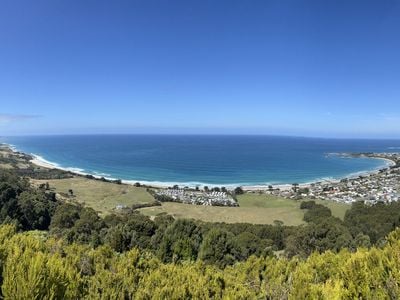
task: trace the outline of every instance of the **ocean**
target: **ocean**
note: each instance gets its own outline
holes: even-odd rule
[[[43,160],[63,168],[104,177],[136,182],[169,185],[177,184],[191,186],[201,185],[220,186],[258,185],[304,183],[330,179],[339,179],[363,172],[375,170],[387,166],[387,162],[383,160],[364,158],[347,158],[331,154],[347,152],[400,152],[400,140],[366,140],[330,139],[266,136],[196,135],[72,135],[63,136],[1,137],[0,142],[11,144],[18,150],[36,155]]]

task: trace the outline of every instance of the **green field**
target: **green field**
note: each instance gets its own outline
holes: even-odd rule
[[[317,204],[321,204],[326,206],[331,209],[332,213],[332,215],[339,218],[343,220],[346,212],[348,210],[351,208],[351,205],[342,203],[338,203],[333,201],[321,200],[314,200]]]
[[[276,208],[286,208],[289,210],[295,210],[299,209],[301,202],[287,199],[280,197],[270,195],[260,194],[247,193],[238,197],[238,200],[241,207],[260,207],[273,209]],[[324,200],[312,200],[319,204],[324,205],[331,209],[332,215],[339,218],[343,220],[345,214],[348,209],[350,209],[350,205],[347,204]],[[307,199],[303,200],[307,202]]]
[[[304,212],[300,208],[300,202],[263,194],[247,193],[238,197],[239,207],[222,207],[200,206],[177,203],[163,203],[161,207],[141,208],[141,212],[146,215],[153,216],[164,212],[172,215],[177,218],[192,218],[210,222],[242,223],[240,222],[259,224],[271,224],[276,220],[282,221],[287,225],[298,225],[303,223]],[[337,203],[330,201],[317,201],[315,202],[328,206],[332,211],[333,215],[343,219],[346,210],[350,208],[349,205]]]
[[[154,202],[154,198],[147,192],[145,188],[135,187],[131,185],[120,185],[96,180],[92,180],[80,177],[74,177],[76,178],[49,180],[31,180],[36,184],[48,182],[51,188],[54,188],[57,193],[64,194],[68,194],[68,190],[72,188],[74,196],[72,200],[86,205],[94,209],[103,215],[112,212],[117,205],[121,205],[130,206],[134,204]]]
[[[177,218],[191,218],[211,222],[242,223],[267,224],[272,224],[276,220],[282,221],[287,225],[298,225],[303,223],[304,211],[300,209],[300,202],[270,195],[254,193],[248,193],[238,196],[239,207],[229,207],[201,206],[170,202],[157,206],[139,209],[144,214],[153,217],[161,213],[167,213]],[[68,194],[69,189],[73,190],[74,197],[66,199],[82,203],[93,208],[101,214],[104,215],[113,211],[117,205],[121,205],[130,206],[134,204],[154,202],[154,198],[147,192],[145,188],[140,188],[129,185],[121,185],[94,180],[87,179],[82,177],[77,177],[69,179],[45,180],[35,180],[34,183],[38,184],[48,182],[55,191],[61,195]],[[315,200],[316,202],[327,206],[332,210],[333,215],[343,219],[346,210],[351,207],[349,205],[328,201]]]
[[[227,207],[197,206],[188,204],[174,203],[163,203],[162,207],[153,207],[141,209],[141,212],[146,215],[153,216],[163,212],[170,214],[176,218],[190,218],[197,219],[208,222],[244,223],[265,224],[272,224],[276,220],[282,221],[288,225],[297,225],[302,224],[303,212],[299,209],[288,209],[284,207],[278,208],[241,207]]]

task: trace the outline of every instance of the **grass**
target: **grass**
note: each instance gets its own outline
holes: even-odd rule
[[[6,169],[10,170],[15,168],[10,164],[4,163],[0,163],[0,168],[2,169]]]
[[[246,193],[238,196],[238,200],[240,207],[253,207],[266,208],[273,209],[278,208],[299,209],[300,205],[298,201],[293,200],[289,200],[281,197],[271,195],[254,193]]]
[[[339,203],[334,201],[322,200],[314,200],[317,204],[321,204],[326,206],[331,209],[332,213],[332,215],[341,219],[342,220],[343,220],[346,212],[348,210],[351,208],[351,205],[343,203]]]
[[[198,219],[208,222],[243,223],[266,224],[271,224],[276,220],[282,221],[288,225],[298,225],[303,223],[303,219],[304,212],[300,210],[299,203],[294,201],[276,197],[254,194],[245,194],[238,197],[239,207],[223,207],[201,206],[192,205],[177,203],[163,203],[161,207],[141,208],[142,213],[150,216],[154,216],[163,212],[171,214],[176,218],[189,218]]]
[[[209,222],[243,223],[264,224],[272,224],[276,220],[282,221],[287,225],[296,225],[303,224],[304,211],[300,209],[300,202],[270,195],[253,193],[248,193],[238,196],[239,207],[227,207],[201,206],[178,203],[162,203],[162,206],[149,207],[140,209],[143,214],[153,217],[161,213],[167,213],[177,218],[191,218]],[[34,180],[33,182],[37,184],[48,182],[57,193],[68,194],[68,190],[72,189],[75,196],[73,200],[93,208],[102,215],[112,212],[117,205],[121,205],[130,206],[134,204],[154,202],[153,197],[147,192],[145,188],[140,188],[129,185],[120,185],[93,180],[80,177],[74,177],[76,178],[51,180]],[[346,210],[350,208],[349,205],[328,201],[316,200],[316,202],[325,205],[330,208],[334,216],[343,219]]]
[[[288,209],[284,207],[279,208],[251,207],[226,207],[204,206],[200,206],[177,203],[164,203],[159,207],[142,208],[141,212],[146,215],[153,216],[165,212],[170,214],[176,218],[190,218],[197,219],[208,222],[244,223],[263,224],[272,224],[276,220],[281,220],[287,225],[297,225],[302,224],[303,212],[299,209]]]
[[[239,203],[241,207],[261,207],[273,209],[274,208],[286,208],[290,210],[293,209],[297,210],[300,206],[300,201],[291,200],[276,196],[259,194],[250,194],[241,195],[238,199]],[[323,200],[312,200],[317,203],[328,207],[332,211],[332,215],[339,218],[343,220],[345,215],[346,211],[350,209],[350,205],[333,201]],[[308,199],[303,200],[307,201]]]
[[[200,206],[177,203],[163,203],[162,206],[145,208],[141,209],[142,213],[149,216],[155,216],[160,213],[166,213],[170,214],[176,218],[191,218],[209,222],[243,223],[264,224],[272,224],[276,220],[282,221],[286,225],[299,225],[304,223],[303,219],[304,211],[300,209],[300,202],[270,195],[247,193],[238,197],[239,207],[222,207]],[[342,219],[346,211],[351,206],[330,201],[315,200],[316,202],[327,206],[332,210],[333,215]]]
[[[113,211],[117,205],[121,205],[130,206],[134,204],[154,202],[154,198],[147,192],[145,188],[136,187],[129,185],[121,185],[83,178],[81,177],[73,177],[75,178],[50,180],[31,180],[36,184],[44,183],[48,182],[51,188],[54,188],[57,193],[68,194],[68,190],[72,189],[75,196],[72,199],[87,206],[91,207],[97,211],[102,215],[104,215]]]
[[[0,168],[3,169],[25,168],[29,167],[29,165],[26,161],[26,160],[21,158],[20,156],[13,153],[10,149],[6,147],[0,146]]]

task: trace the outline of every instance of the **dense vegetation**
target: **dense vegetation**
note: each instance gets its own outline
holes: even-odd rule
[[[273,225],[206,223],[192,220],[174,219],[167,215],[159,215],[153,220],[134,211],[100,217],[93,209],[57,200],[46,184],[34,189],[26,179],[20,177],[11,171],[0,170],[0,223],[4,224],[0,230],[0,263],[2,294],[5,298],[22,299],[31,298],[32,293],[37,293],[37,298],[123,298],[128,299],[134,297],[146,299],[152,296],[164,298],[219,298],[233,296],[237,298],[253,298],[257,297],[278,298],[330,298],[334,296],[374,298],[399,294],[400,243],[398,239],[400,232],[396,231],[386,238],[400,223],[400,204],[367,206],[357,202],[346,214],[344,221],[333,217],[329,209],[312,201],[302,203],[300,207],[306,211],[304,217],[306,225],[290,227],[278,222]],[[278,253],[286,257],[275,258]]]
[[[0,229],[0,252],[2,271],[2,294],[5,299],[148,299],[186,299],[190,298],[201,299],[219,298],[243,299],[396,299],[400,292],[400,231],[393,232],[383,248],[360,249],[355,252],[350,252],[345,249],[336,254],[330,251],[320,254],[316,253],[303,260],[299,258],[286,259],[282,258],[252,256],[247,260],[222,269],[199,261],[188,261],[181,263],[165,263],[149,252],[135,249],[119,254],[107,246],[93,247],[82,244],[68,244],[62,240],[51,238],[39,232],[15,233],[15,227],[11,225],[3,225]]]

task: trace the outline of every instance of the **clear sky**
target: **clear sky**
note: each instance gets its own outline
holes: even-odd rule
[[[292,135],[334,137],[400,137],[400,0],[359,0],[312,1],[292,0],[263,1],[169,0],[162,1],[38,0],[3,0],[0,4],[0,135],[29,134],[102,133],[233,133]]]

